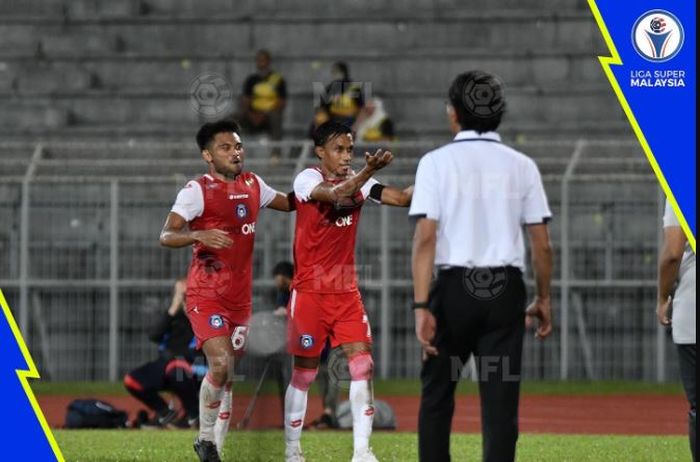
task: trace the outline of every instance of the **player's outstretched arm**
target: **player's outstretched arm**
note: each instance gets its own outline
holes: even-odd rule
[[[411,203],[414,187],[413,185],[412,185],[402,190],[394,187],[386,186],[382,189],[380,202],[385,205],[404,207],[409,207]]]
[[[160,235],[160,242],[162,246],[173,248],[181,248],[199,242],[208,247],[216,249],[220,249],[229,247],[234,243],[225,231],[217,229],[197,231],[191,231],[187,226],[187,222],[183,217],[176,213],[170,212],[167,217]]]
[[[295,210],[294,192],[291,192],[286,195],[278,191],[275,196],[272,200],[266,207],[269,208],[280,211],[290,212]]]
[[[354,196],[376,172],[390,164],[393,159],[393,154],[389,151],[383,151],[378,149],[375,154],[365,153],[365,157],[366,165],[356,174],[337,184],[325,182],[318,184],[311,193],[311,199],[321,202],[339,204],[345,199]]]

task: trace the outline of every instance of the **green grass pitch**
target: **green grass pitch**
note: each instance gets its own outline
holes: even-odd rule
[[[611,436],[522,434],[518,446],[518,462],[611,461],[690,461],[687,438],[679,436]],[[54,432],[66,460],[70,462],[89,461],[125,461],[172,462],[197,460],[191,446],[196,433],[190,431],[128,430],[59,430]],[[283,461],[284,438],[282,431],[261,431],[257,432],[233,432],[229,435],[223,460],[248,461]],[[307,462],[338,461],[349,461],[352,454],[352,432],[318,432],[307,431],[301,438]],[[375,453],[380,461],[417,461],[417,446],[415,433],[376,432],[372,438],[372,445]],[[466,461],[481,461],[481,446],[480,435],[470,434],[457,434],[452,436],[452,450],[453,460]]]

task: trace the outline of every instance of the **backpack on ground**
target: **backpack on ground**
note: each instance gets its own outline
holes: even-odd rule
[[[121,428],[125,427],[128,419],[128,414],[124,411],[115,408],[110,404],[103,401],[93,399],[73,400],[68,406],[65,422],[65,428]]]

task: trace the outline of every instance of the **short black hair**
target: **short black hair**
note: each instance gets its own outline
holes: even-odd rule
[[[332,67],[336,68],[343,74],[343,78],[344,80],[348,80],[350,78],[349,73],[349,68],[348,64],[342,61],[338,61],[333,64]]]
[[[208,144],[211,142],[218,133],[225,133],[230,132],[235,133],[239,133],[239,126],[235,121],[226,119],[227,120],[221,120],[214,122],[209,122],[202,125],[197,133],[196,138],[197,145],[202,151],[206,149]]]
[[[499,127],[506,108],[503,85],[494,75],[478,70],[474,70],[457,75],[450,87],[448,93],[449,102],[455,110],[458,122],[463,130],[473,130],[479,133],[494,131]]]
[[[331,139],[341,135],[352,134],[352,130],[349,126],[332,120],[322,124],[315,129],[312,136],[315,146],[322,146]]]
[[[269,51],[269,50],[262,48],[263,49],[259,49],[256,53],[256,57],[260,56],[264,56],[269,59],[271,59],[271,55]]]
[[[281,261],[276,264],[273,269],[272,273],[273,277],[278,275],[285,276],[291,279],[294,273],[294,267],[292,263],[288,261]]]

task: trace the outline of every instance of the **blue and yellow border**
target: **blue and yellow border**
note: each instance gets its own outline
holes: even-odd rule
[[[639,142],[663,190],[677,217],[693,251],[696,252],[696,240],[688,223],[654,155],[616,78],[610,66],[623,64],[613,40],[603,19],[595,0],[588,0],[588,4],[604,39],[611,56],[599,56],[598,58],[623,110],[626,115]]]
[[[1,289],[0,290],[0,305],[16,342],[27,365],[27,370],[16,370],[17,376],[37,418],[49,444],[57,460],[61,462],[65,461],[63,455],[32,390],[27,379],[38,379],[40,376],[22,336],[19,328],[17,324]]]

